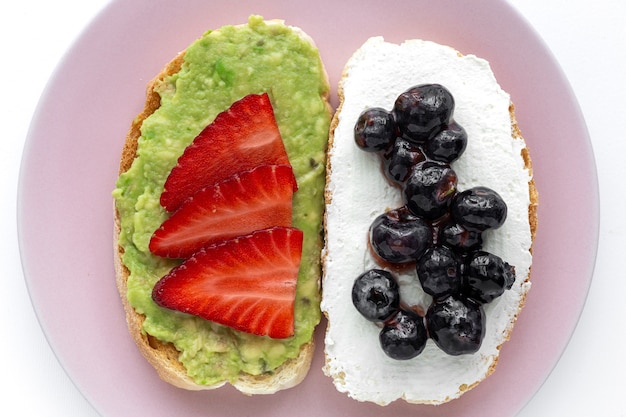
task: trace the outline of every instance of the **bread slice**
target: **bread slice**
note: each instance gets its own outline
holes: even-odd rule
[[[386,42],[380,37],[370,39],[356,51],[346,65],[339,84],[340,104],[331,125],[327,174],[325,230],[326,244],[323,252],[322,309],[328,320],[325,342],[325,374],[331,377],[337,389],[355,399],[385,405],[400,398],[412,403],[441,404],[458,397],[475,386],[495,370],[502,344],[508,339],[529,291],[533,241],[537,226],[537,193],[533,179],[530,155],[518,126],[510,97],[499,86],[487,62],[474,56],[464,56],[452,48],[427,41],[411,40],[399,45]],[[439,83],[451,90],[456,102],[454,117],[468,132],[469,140],[465,154],[451,165],[459,177],[458,190],[480,185],[496,189],[508,204],[508,216],[504,226],[485,235],[485,248],[516,267],[516,280],[512,289],[485,306],[487,332],[480,350],[472,355],[448,356],[429,339],[423,352],[413,360],[399,361],[386,357],[379,345],[377,325],[362,318],[351,303],[351,288],[356,277],[366,270],[379,267],[368,246],[368,229],[373,219],[387,210],[403,206],[399,189],[389,184],[383,176],[378,155],[360,151],[354,143],[354,125],[360,113],[367,108],[380,107],[390,110],[398,94],[421,83]],[[398,275],[403,300],[425,311],[432,300],[421,288],[414,269],[385,267]]]
[[[307,374],[314,351],[314,343],[311,335],[301,345],[296,355],[288,358],[278,367],[257,372],[239,372],[236,376],[208,383],[189,374],[188,370],[181,360],[181,351],[174,343],[162,340],[146,331],[144,324],[147,318],[145,308],[133,305],[129,291],[129,278],[131,274],[140,275],[138,279],[154,280],[159,278],[149,267],[146,273],[142,266],[124,264],[124,255],[128,248],[120,237],[125,227],[121,218],[118,204],[124,191],[118,181],[118,188],[113,192],[116,198],[114,234],[116,283],[125,311],[130,334],[141,352],[164,381],[181,388],[191,390],[214,389],[229,383],[244,394],[269,394],[298,385]],[[126,138],[120,160],[119,173],[121,177],[129,171],[141,151],[143,137],[142,128],[148,118],[158,112],[162,105],[162,96],[176,89],[176,84],[172,77],[178,74],[186,63],[186,50],[179,54],[148,84],[144,109],[133,121]],[[309,57],[312,69],[320,68],[316,74],[306,76],[320,78],[311,81],[320,85],[315,91],[320,95],[315,101],[321,109],[317,120],[307,120],[311,123],[316,122],[326,134],[319,138],[315,155],[294,155],[293,150],[298,148],[298,141],[283,133],[290,159],[303,159],[316,162],[320,167],[313,166],[307,174],[320,176],[323,188],[325,160],[325,149],[331,112],[328,100],[329,91],[327,75],[319,57]],[[301,272],[306,269],[314,282],[306,284],[318,293],[307,301],[312,303],[310,322],[316,324],[319,320],[319,278],[320,274],[319,255],[322,245],[320,234],[322,209],[321,190],[319,190],[319,221],[314,218],[304,224],[314,231],[305,230],[305,246],[308,238],[309,252],[302,260]],[[267,24],[269,36],[273,36],[272,27],[277,28],[277,32],[284,32],[285,26],[281,20],[263,21],[259,16],[252,16],[247,24],[264,29]],[[311,46],[316,51],[313,40],[299,28],[287,27],[289,31],[297,35],[301,42]],[[300,190],[317,186],[302,182],[298,177]],[[277,85],[266,85],[258,87],[271,92]],[[153,260],[148,253],[143,259]],[[211,331],[212,325],[202,324]],[[294,217],[299,209],[294,206]],[[281,122],[277,113],[277,120],[280,128]],[[157,216],[161,208],[155,208]],[[260,92],[250,90],[247,94]],[[210,32],[218,36],[219,31]],[[164,270],[155,267],[156,272]],[[234,28],[240,28],[247,25],[241,25]],[[135,245],[126,241],[126,245]]]

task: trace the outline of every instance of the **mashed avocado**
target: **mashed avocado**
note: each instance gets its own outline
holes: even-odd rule
[[[182,69],[156,86],[161,98],[161,107],[143,122],[136,157],[130,169],[119,177],[114,195],[121,222],[120,243],[124,249],[123,261],[129,270],[128,299],[137,312],[146,316],[142,330],[162,341],[173,343],[180,352],[180,360],[197,383],[204,384],[235,380],[240,372],[256,375],[274,370],[286,360],[297,356],[302,344],[307,342],[320,319],[318,278],[320,273],[321,228],[325,177],[325,153],[330,117],[325,102],[320,96],[328,93],[328,87],[317,49],[283,24],[268,24],[260,17],[252,15],[247,25],[226,27],[206,33],[186,50]],[[285,145],[300,188],[294,195],[293,225],[304,231],[303,257],[297,287],[295,336],[284,341],[245,334],[202,319],[158,307],[150,298],[153,285],[174,266],[177,262],[156,257],[149,252],[148,245],[151,235],[167,216],[158,201],[168,174],[185,148],[206,125],[235,101],[248,94],[268,92]]]

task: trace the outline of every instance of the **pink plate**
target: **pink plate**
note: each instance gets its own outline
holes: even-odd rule
[[[274,1],[118,0],[109,5],[78,39],[52,78],[42,98],[26,143],[19,187],[19,233],[24,272],[35,309],[48,340],[64,369],[97,411],[105,416],[256,416],[349,415],[362,416],[405,415],[501,417],[515,415],[539,388],[559,359],[578,321],[591,280],[597,246],[599,215],[597,176],[590,141],[576,101],[556,62],[536,34],[506,2],[497,0],[476,2],[414,0],[365,2],[361,0]],[[127,332],[123,311],[114,283],[112,231],[113,225],[111,193],[116,179],[121,148],[131,120],[142,109],[145,85],[173,57],[207,29],[244,21],[253,13],[280,19],[306,30],[316,41],[335,87],[346,59],[370,36],[380,35],[396,43],[408,38],[423,38],[446,44],[489,60],[503,88],[509,92],[516,105],[518,121],[530,148],[541,202],[533,268],[533,287],[510,342],[504,345],[497,370],[491,377],[460,399],[438,407],[409,405],[400,400],[384,408],[368,403],[359,403],[337,392],[329,379],[322,374],[324,323],[317,330],[318,349],[309,375],[299,387],[270,396],[245,397],[229,387],[207,392],[187,392],[162,383],[138,351]]]

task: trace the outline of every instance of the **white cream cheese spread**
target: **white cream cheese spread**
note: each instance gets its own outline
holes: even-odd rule
[[[338,390],[359,401],[370,401],[383,405],[403,397],[407,402],[437,404],[456,398],[491,373],[503,342],[507,340],[530,285],[529,274],[532,261],[530,250],[532,242],[528,211],[530,202],[529,183],[531,176],[521,155],[525,142],[513,137],[509,109],[510,97],[498,84],[488,62],[473,55],[462,55],[452,48],[427,41],[411,40],[399,45],[386,42],[380,37],[370,39],[354,54],[346,65],[340,87],[344,97],[329,155],[329,178],[327,183],[326,244],[323,255],[324,263],[322,310],[327,316],[329,324],[325,339],[326,366],[323,371],[333,379]],[[390,111],[397,96],[412,86],[425,83],[440,83],[453,94],[456,104],[453,117],[468,133],[468,142],[465,153],[451,165],[458,177],[458,187],[460,191],[476,186],[487,186],[500,194],[508,206],[507,219],[501,228],[485,232],[483,248],[497,255],[516,268],[516,280],[512,288],[486,306],[486,333],[480,350],[472,355],[448,356],[429,339],[423,352],[413,360],[399,361],[387,357],[380,347],[378,339],[380,327],[362,317],[351,303],[351,288],[357,276],[368,269],[385,267],[378,264],[368,248],[368,227],[379,214],[403,205],[400,189],[385,180],[378,155],[359,150],[354,141],[354,125],[360,113],[369,107],[382,107]],[[427,309],[432,298],[422,291],[414,267],[391,271],[398,277],[402,301]]]

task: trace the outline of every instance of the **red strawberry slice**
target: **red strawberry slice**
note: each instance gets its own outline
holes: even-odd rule
[[[163,192],[160,199],[161,205],[170,212],[176,209],[188,198],[204,187],[222,181],[238,172],[251,169],[262,164],[288,165],[289,161],[275,118],[269,96],[265,93],[258,95],[249,95],[232,104],[230,108],[218,115],[215,120],[204,129],[185,150],[178,160],[177,164],[171,171],[165,183]]]
[[[293,228],[275,227],[206,247],[195,254],[158,281],[153,290],[152,298],[160,306],[194,315],[252,334],[274,338],[286,338],[294,335],[294,312],[296,285],[302,250],[303,231]]]
[[[237,174],[219,183],[201,190],[185,201],[182,206],[171,215],[152,236],[150,243],[150,251],[159,256],[175,258],[186,258],[205,246],[215,242],[249,234],[256,230],[277,226],[292,226],[292,200],[294,185],[293,169],[288,165],[262,165],[254,169]]]

